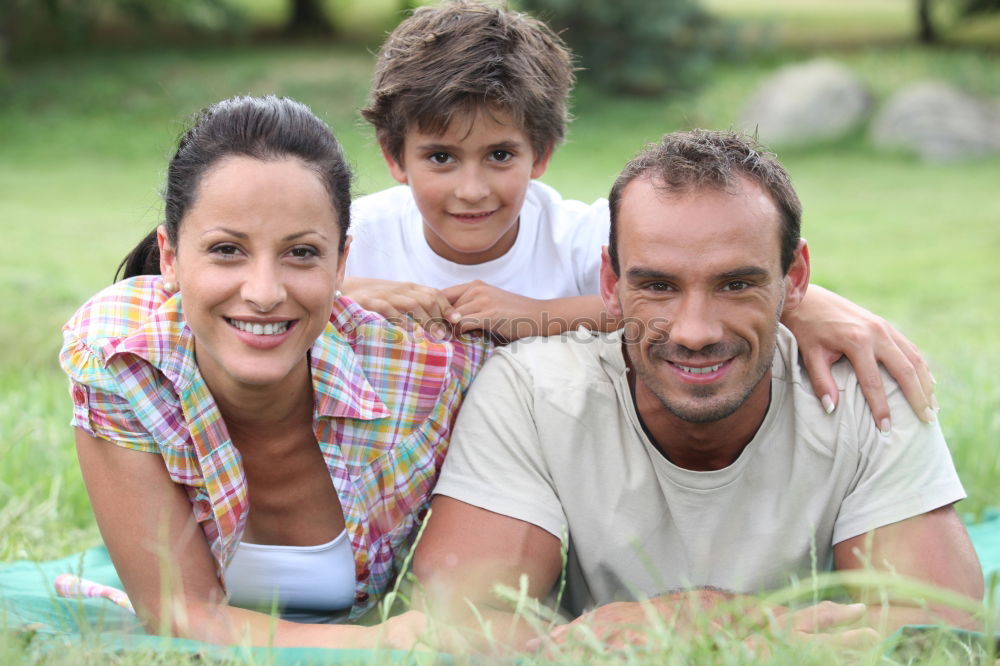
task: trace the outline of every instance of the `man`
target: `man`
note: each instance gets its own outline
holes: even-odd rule
[[[460,415],[414,566],[430,603],[460,612],[465,600],[496,607],[495,582],[517,587],[525,574],[529,596],[544,598],[560,578],[562,537],[568,546],[563,610],[594,624],[599,635],[621,642],[633,638],[612,625],[648,622],[650,610],[675,620],[688,602],[709,606],[718,599],[776,589],[821,570],[874,569],[920,580],[977,600],[984,594],[981,568],[952,504],[965,496],[937,423],[923,424],[907,408],[898,387],[885,378],[896,420],[888,433],[875,428],[855,375],[845,362],[835,367],[840,407],[829,415],[819,406],[799,358],[794,339],[777,321],[797,306],[809,282],[809,256],[799,232],[801,206],[783,167],[751,141],[733,133],[696,131],[669,135],[628,164],[610,193],[611,236],[602,261],[601,292],[608,311],[626,322],[617,334],[580,333],[523,342],[495,352],[475,381]],[[858,619],[882,630],[904,624],[968,619],[948,608],[893,598],[888,608],[827,604],[802,615],[775,608],[790,630],[816,636]],[[858,638],[857,630],[838,634],[844,641]]]

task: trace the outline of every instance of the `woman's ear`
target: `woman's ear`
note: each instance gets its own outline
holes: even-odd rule
[[[177,283],[176,274],[176,250],[168,239],[165,226],[161,224],[157,228],[157,241],[159,252],[160,272],[163,277],[165,282]]]

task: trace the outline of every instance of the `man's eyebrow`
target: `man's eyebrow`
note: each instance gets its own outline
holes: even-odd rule
[[[640,267],[634,267],[626,270],[626,277],[631,280],[656,279],[660,279],[670,281],[677,280],[677,275],[650,268]]]
[[[626,271],[626,277],[631,280],[657,279],[668,281],[678,281],[679,275],[659,270],[640,266],[631,268]],[[758,279],[766,278],[769,274],[765,268],[757,266],[749,265],[732,269],[719,274],[715,277],[718,279],[747,279],[751,278]]]
[[[717,277],[720,279],[744,279],[751,278],[760,279],[768,277],[769,273],[765,268],[757,266],[749,265],[723,272]]]

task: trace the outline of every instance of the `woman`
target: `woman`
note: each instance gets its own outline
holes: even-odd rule
[[[150,272],[163,275],[133,277],[99,293],[66,325],[61,361],[71,378],[76,438],[81,468],[102,535],[132,603],[150,630],[230,644],[249,634],[251,643],[285,645],[368,646],[380,632],[407,645],[421,618],[412,612],[381,628],[287,622],[225,603],[270,608],[274,601],[290,618],[314,620],[362,615],[388,583],[436,477],[460,397],[486,354],[485,343],[439,343],[389,327],[385,321],[336,296],[343,275],[350,202],[350,174],[335,138],[306,107],[289,99],[228,99],[204,111],[182,140],[168,170],[165,223],[125,261],[127,275]]]
[[[104,541],[133,605],[149,630],[220,643],[340,647],[411,646],[424,627],[423,615],[411,611],[376,627],[329,624],[329,620],[359,618],[391,582],[429,497],[463,392],[488,351],[485,341],[432,341],[418,331],[405,331],[337,296],[349,243],[350,175],[340,148],[328,128],[303,105],[288,99],[244,97],[222,101],[203,112],[181,140],[168,169],[164,223],[123,262],[126,278],[87,302],[65,326],[61,362],[71,379],[77,449],[83,475]],[[865,320],[835,302],[823,312],[854,327]],[[834,341],[840,333],[822,323],[812,325],[813,349],[819,349],[817,329]],[[277,607],[285,620],[250,609]],[[869,336],[858,347],[892,344]]]

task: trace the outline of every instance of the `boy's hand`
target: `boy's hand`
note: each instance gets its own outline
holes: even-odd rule
[[[460,319],[455,323],[455,331],[461,333],[474,330],[482,330],[510,341],[529,336],[546,334],[545,301],[530,298],[509,292],[478,280],[453,286],[440,291],[450,303],[454,312],[461,313]]]
[[[379,313],[392,322],[410,330],[416,322],[425,327],[431,335],[441,338],[447,333],[446,325],[458,322],[460,315],[452,306],[447,297],[439,290],[413,283],[367,278],[346,278],[342,286],[344,294],[354,300],[363,308]]]
[[[803,361],[811,378],[814,391],[820,396],[827,411],[832,413],[839,395],[830,368],[842,356],[847,356],[855,371],[877,426],[885,432],[890,428],[890,413],[878,365],[882,364],[899,385],[916,414],[924,421],[934,421],[937,402],[933,394],[933,379],[917,347],[884,319],[840,296],[814,284],[809,284],[806,296],[798,307],[783,313],[782,321],[796,336]]]

